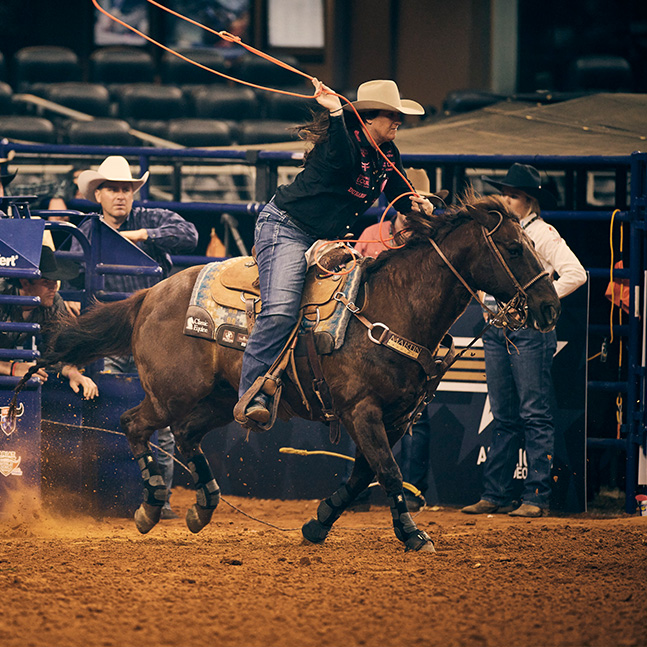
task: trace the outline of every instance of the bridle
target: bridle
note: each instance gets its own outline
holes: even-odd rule
[[[515,294],[507,303],[503,304],[497,300],[498,310],[494,310],[488,306],[484,302],[465,280],[452,264],[433,239],[427,238],[432,246],[444,262],[473,297],[488,314],[488,324],[514,331],[526,326],[528,315],[527,290],[543,277],[548,276],[548,272],[544,270],[522,286],[514,275],[494,241],[493,236],[503,222],[503,214],[495,209],[488,212],[498,214],[499,219],[496,225],[489,232],[484,225],[480,224],[481,230],[488,246],[503,269],[510,279],[515,289]]]

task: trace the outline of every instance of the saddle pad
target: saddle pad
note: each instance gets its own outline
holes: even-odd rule
[[[238,291],[222,288],[217,291],[220,304],[214,300],[214,286],[222,287],[221,275],[232,266],[241,262],[240,257],[224,261],[207,264],[200,272],[195,282],[185,320],[184,334],[211,340],[216,340],[223,345],[244,349],[246,340],[243,333],[247,330],[247,322],[243,302]],[[303,331],[313,327],[318,336],[331,338],[332,342],[323,346],[328,352],[341,347],[351,312],[331,298],[337,291],[342,291],[351,302],[356,298],[361,281],[361,263],[357,263],[355,268],[341,281],[324,280],[320,282],[328,284],[325,289],[330,296],[330,302],[320,306],[313,305],[312,318],[304,316],[301,326]],[[231,306],[226,305],[226,299],[221,295],[226,292],[234,295]],[[316,308],[320,308],[320,315],[317,321]],[[312,293],[317,294],[320,289],[319,285]],[[261,303],[257,302],[257,313]]]
[[[213,300],[211,286],[215,283],[220,284],[220,275],[229,265],[240,262],[239,257],[220,262],[209,263],[202,269],[197,278],[192,292],[189,306],[187,310],[184,329],[184,334],[215,341],[218,337],[218,328],[223,325],[247,331],[247,323],[244,311],[220,305]]]

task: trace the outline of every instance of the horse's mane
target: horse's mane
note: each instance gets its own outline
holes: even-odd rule
[[[497,195],[482,196],[469,187],[459,199],[457,204],[452,205],[440,212],[436,212],[431,216],[415,211],[407,213],[407,237],[396,237],[392,245],[399,245],[395,249],[384,251],[371,263],[367,263],[366,268],[367,272],[373,272],[388,262],[393,255],[401,253],[404,249],[410,249],[424,244],[429,245],[428,238],[440,243],[445,237],[459,226],[472,219],[471,211],[478,210],[488,211],[495,210],[508,215],[507,208],[501,197]]]

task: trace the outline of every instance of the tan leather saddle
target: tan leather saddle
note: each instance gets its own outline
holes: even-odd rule
[[[259,313],[261,305],[258,269],[256,263],[252,257],[242,257],[220,273],[218,281],[214,281],[211,286],[211,295],[215,302],[224,307],[245,311],[248,315],[248,328],[250,333],[255,315]],[[307,274],[305,287],[302,297],[301,306],[304,317],[313,321],[327,319],[332,315],[338,302],[333,299],[334,294],[345,286],[347,275],[331,274],[324,275],[316,266],[310,268]]]

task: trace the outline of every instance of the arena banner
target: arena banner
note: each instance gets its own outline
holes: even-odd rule
[[[41,401],[39,388],[24,389],[19,398],[16,420],[12,422],[8,417],[8,409],[13,393],[9,387],[0,389],[0,518],[15,514],[17,505],[23,511],[27,509],[37,509],[41,503],[41,472],[40,468],[41,450],[40,441]]]
[[[43,487],[42,492],[44,504],[63,513],[72,500],[76,508],[91,514],[113,516],[131,516],[140,504],[142,491],[140,472],[120,425],[120,414],[140,403],[144,395],[137,375],[123,374],[97,374],[92,376],[99,389],[99,397],[87,402],[71,391],[67,380],[51,375],[43,389],[42,454]]]

